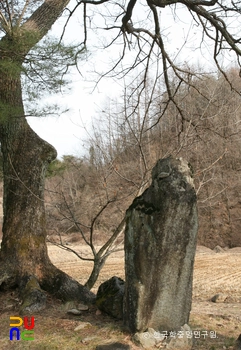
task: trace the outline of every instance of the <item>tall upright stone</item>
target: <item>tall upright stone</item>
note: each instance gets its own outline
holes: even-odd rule
[[[174,331],[180,329],[183,325],[188,323],[191,308],[193,271],[198,223],[195,192],[190,167],[186,161],[170,157],[158,161],[152,171],[152,182],[150,187],[140,196],[135,199],[127,211],[126,216],[125,247],[125,268],[126,280],[124,302],[124,323],[131,332],[142,332],[149,328],[153,328],[157,331]]]

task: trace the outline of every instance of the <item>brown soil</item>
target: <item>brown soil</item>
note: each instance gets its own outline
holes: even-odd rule
[[[241,332],[241,247],[230,249],[222,253],[216,253],[206,247],[198,246],[195,262],[193,290],[193,303],[190,321],[191,328],[197,331],[194,338],[193,350],[206,349],[214,350],[233,349],[234,341]],[[0,294],[0,349],[69,349],[87,349],[92,350],[100,343],[111,341],[119,341],[130,344],[133,350],[138,349],[131,341],[131,336],[123,330],[121,322],[112,319],[106,315],[98,312],[94,307],[80,316],[69,316],[60,301],[49,298],[47,308],[35,316],[35,341],[9,341],[9,317],[15,315],[18,307],[18,300],[15,292],[6,294]],[[73,254],[49,244],[49,254],[54,264],[84,284],[91,270],[91,263],[87,263],[80,260]],[[99,284],[115,275],[124,279],[124,252],[118,252],[107,260],[96,285],[92,291],[96,292]],[[74,332],[74,328],[81,322],[90,322],[90,326],[78,332]],[[215,303],[209,300],[216,294],[223,294],[223,301]],[[71,248],[89,255],[85,247],[73,244]],[[204,339],[204,331],[209,335]],[[201,335],[199,339],[198,331]],[[211,334],[215,335],[211,339]]]

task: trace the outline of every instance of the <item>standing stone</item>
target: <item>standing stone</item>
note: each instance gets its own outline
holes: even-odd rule
[[[153,328],[157,331],[172,331],[179,330],[183,325],[188,323],[191,307],[193,270],[198,222],[196,203],[196,196],[190,167],[186,161],[170,157],[159,161],[153,169],[151,186],[140,196],[135,199],[127,211],[126,216],[125,247],[125,270],[126,278],[124,302],[124,323],[131,332],[142,332],[149,328]]]

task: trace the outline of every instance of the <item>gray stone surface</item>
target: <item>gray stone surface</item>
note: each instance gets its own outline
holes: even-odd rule
[[[99,286],[98,291],[96,297],[96,304],[99,309],[114,317],[118,319],[122,319],[123,317],[123,299],[124,295],[125,283],[122,279],[115,276],[110,279],[106,281]]]
[[[71,309],[67,311],[67,314],[77,315],[81,315],[82,313],[80,310],[76,309]]]
[[[141,347],[145,349],[149,349],[158,348],[160,343],[163,346],[165,338],[161,333],[155,331],[154,329],[150,328],[145,332],[139,332],[135,333],[133,338],[134,342],[141,346]]]
[[[142,332],[149,328],[153,328],[157,331],[173,331],[188,323],[191,306],[193,270],[198,222],[196,203],[196,196],[191,175],[191,170],[186,160],[169,158],[158,161],[152,172],[152,184],[142,195],[135,199],[127,211],[126,216],[125,247],[125,260],[126,280],[124,302],[124,323],[132,333]]]
[[[79,322],[77,326],[78,327],[75,327],[74,331],[78,331],[83,329],[87,327],[91,327],[91,323],[87,322]]]
[[[192,349],[193,341],[192,337],[188,337],[187,334],[191,334],[186,332],[191,332],[191,328],[187,325],[183,325],[185,326],[181,327],[180,332],[184,336],[177,336],[172,338],[167,344],[166,349],[173,350],[190,350]]]

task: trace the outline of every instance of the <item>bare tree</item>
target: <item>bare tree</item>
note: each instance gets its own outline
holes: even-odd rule
[[[124,91],[125,107],[121,106],[113,101],[108,101],[108,106],[102,110],[100,121],[94,120],[93,129],[89,135],[88,147],[90,151],[89,158],[83,161],[72,158],[59,181],[55,179],[58,185],[49,184],[49,193],[53,195],[49,204],[57,209],[51,215],[54,219],[54,226],[56,231],[56,222],[61,221],[57,232],[60,239],[52,243],[75,254],[81,259],[93,262],[93,270],[85,285],[90,289],[93,287],[106,260],[110,254],[124,248],[119,244],[123,242],[123,233],[125,226],[125,211],[135,197],[142,193],[148,183],[152,166],[149,157],[147,139],[142,137],[143,133],[146,128],[146,115],[141,116],[141,110],[133,111],[131,107],[126,108],[128,92]],[[90,248],[92,256],[87,258],[81,253],[63,243],[61,233],[66,223],[65,233],[72,231],[78,232],[82,243]]]
[[[240,167],[240,97],[236,92],[231,90],[228,82],[224,76],[210,73],[201,75],[197,78],[192,78],[192,86],[179,89],[176,98],[186,117],[184,122],[177,108],[171,103],[158,124],[159,129],[156,129],[155,143],[162,139],[161,147],[172,154],[184,157],[189,160],[194,169],[194,175],[198,197],[199,216],[200,220],[199,243],[212,247],[216,245],[231,246],[240,240],[238,232],[237,219],[235,226],[233,221],[237,214],[232,214],[232,208],[238,200],[237,189],[239,188],[238,171]],[[232,68],[224,72],[234,88],[238,90],[241,82],[236,68]]]
[[[202,0],[198,1],[194,0],[181,1],[177,0],[156,0],[138,1],[134,0],[118,2],[107,0],[94,1],[90,0],[84,0],[79,2],[70,14],[69,19],[79,7],[83,6],[85,30],[88,30],[89,17],[94,20],[95,16],[104,17],[102,29],[113,33],[109,39],[102,39],[106,50],[115,43],[122,46],[122,50],[116,50],[120,53],[116,57],[116,61],[111,65],[109,70],[99,75],[101,79],[108,76],[117,78],[126,77],[130,72],[137,71],[136,75],[143,71],[142,78],[138,85],[139,94],[141,95],[145,88],[148,81],[148,74],[155,77],[154,85],[158,84],[158,79],[162,78],[162,87],[166,94],[166,102],[159,116],[159,120],[171,102],[175,105],[184,121],[185,116],[176,98],[179,89],[185,85],[192,86],[192,76],[198,76],[198,71],[193,72],[188,64],[184,65],[182,60],[178,56],[183,48],[189,44],[189,36],[194,30],[199,33],[192,45],[195,50],[200,49],[207,55],[206,47],[213,51],[210,56],[218,71],[230,82],[225,72],[226,68],[230,61],[235,62],[240,67],[239,57],[241,53],[240,42],[240,34],[237,29],[240,23],[240,7],[238,2],[229,0],[221,3],[216,0]],[[177,31],[171,31],[171,26],[177,24],[181,17],[190,25],[179,46],[179,52],[172,53],[174,49],[168,42],[174,39],[171,35],[178,36]],[[165,17],[168,17],[168,35],[165,23]],[[172,85],[174,75],[176,78],[175,85]],[[97,24],[95,30],[99,29],[101,25]],[[95,24],[91,21],[92,29]]]
[[[93,287],[106,260],[110,254],[122,249],[123,241],[117,239],[123,232],[125,224],[123,212],[119,209],[120,202],[127,199],[128,196],[118,193],[118,184],[113,177],[114,174],[108,166],[104,166],[96,168],[88,160],[82,161],[72,157],[71,162],[68,164],[64,172],[58,180],[56,176],[52,181],[47,181],[48,194],[50,195],[49,206],[48,212],[51,216],[49,222],[53,222],[53,227],[59,238],[54,240],[49,237],[49,242],[56,245],[61,248],[71,252],[84,261],[89,261],[93,263],[92,271],[85,285],[89,290]],[[63,233],[69,234],[72,232],[79,235],[77,239],[84,251],[72,248],[67,243],[63,241]],[[91,254],[86,255],[86,247]],[[122,220],[118,221],[121,216]]]

